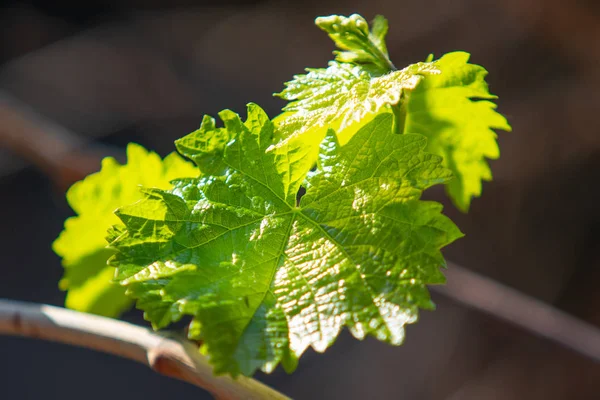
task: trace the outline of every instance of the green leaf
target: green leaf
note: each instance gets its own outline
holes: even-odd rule
[[[427,75],[412,92],[406,105],[406,122],[405,131],[423,134],[429,139],[427,150],[444,157],[444,165],[451,169],[456,177],[445,185],[448,193],[457,207],[464,212],[468,210],[472,197],[480,196],[482,188],[482,180],[492,180],[492,174],[485,158],[494,159],[500,157],[494,129],[510,131],[511,127],[503,116],[495,111],[496,105],[491,100],[498,98],[489,93],[485,78],[487,71],[481,66],[468,63],[470,54],[463,52],[454,52],[445,55],[433,63],[442,73],[438,75]]]
[[[359,66],[347,63],[340,63],[332,61],[327,69],[307,69],[308,74],[295,76],[277,96],[289,101],[281,115],[274,119],[284,143],[291,139],[302,138],[306,145],[318,146],[329,128],[337,132],[339,142],[343,145],[363,126],[383,111],[390,112],[390,107],[400,103],[408,91],[415,89],[424,76],[440,72],[430,63],[416,63],[402,70],[377,77],[373,77]]]
[[[495,111],[496,106],[491,100],[498,98],[489,93],[485,77],[488,73],[483,67],[468,63],[469,53],[453,52],[434,62],[432,56],[424,63],[415,64],[396,72],[388,57],[385,39],[388,27],[385,18],[378,16],[373,23],[373,29],[369,31],[367,23],[361,16],[355,14],[349,17],[335,15],[316,19],[316,24],[326,31],[341,51],[336,52],[336,60],[326,69],[308,69],[308,74],[295,76],[278,96],[290,102],[274,121],[280,130],[284,145],[289,140],[302,140],[308,145],[317,147],[329,127],[337,132],[342,145],[348,141],[354,133],[381,112],[392,112],[396,115],[395,130],[424,134],[429,140],[427,150],[444,157],[444,164],[453,171],[456,178],[447,184],[446,189],[454,203],[461,211],[467,211],[472,198],[480,196],[484,179],[490,181],[492,176],[486,160],[498,158],[499,152],[494,129],[511,130],[505,118]]]
[[[67,290],[66,306],[79,311],[114,317],[119,315],[130,307],[133,301],[124,295],[125,289],[111,282],[114,274],[114,267],[107,266],[107,260],[115,252],[106,248],[107,229],[119,222],[113,211],[117,208],[143,198],[138,185],[167,189],[171,187],[169,182],[176,178],[199,175],[197,168],[174,153],[162,160],[157,154],[147,151],[137,144],[129,144],[127,150],[128,164],[120,165],[113,157],[103,159],[101,171],[91,175],[73,185],[67,193],[67,200],[77,216],[67,219],[65,223],[65,228],[53,244],[54,251],[61,257],[65,271],[59,285],[62,290]]]
[[[273,147],[274,125],[257,105],[250,104],[245,124],[231,111],[220,112],[225,128],[230,139],[218,152],[223,170],[197,178],[176,181],[172,190],[146,189],[144,199],[116,212],[125,226],[115,228],[112,245],[117,251],[110,263],[118,268],[116,278],[124,285],[156,329],[191,314],[189,337],[203,341],[201,350],[209,356],[217,374],[250,375],[259,368],[269,372],[281,362],[287,372],[295,369],[299,357],[309,346],[321,352],[333,343],[344,326],[359,340],[370,334],[387,343],[401,344],[405,325],[416,321],[418,308],[433,308],[426,286],[445,282],[439,268],[445,264],[439,249],[462,235],[452,222],[441,214],[441,204],[418,200],[426,187],[447,181],[452,173],[441,165],[441,157],[423,152],[427,141],[422,135],[392,133],[393,117],[390,113],[377,116],[342,146],[331,129],[322,142],[318,168],[310,173],[311,163],[306,162],[306,147],[299,141],[288,141],[285,146]],[[202,129],[177,142],[178,148],[193,159],[203,159],[210,136],[219,132]],[[303,181],[307,191],[297,205],[297,192]],[[205,119],[206,126],[214,127],[213,119]]]
[[[390,60],[385,41],[388,29],[387,20],[379,14],[373,21],[373,27],[371,31],[365,19],[356,13],[348,17],[336,15],[316,18],[315,24],[327,33],[341,51],[335,51],[336,61],[343,63],[352,63],[360,66],[374,76],[380,76],[396,69]]]
[[[425,76],[440,72],[431,62],[413,64],[398,72],[388,59],[385,39],[388,29],[387,20],[381,16],[375,17],[372,32],[362,16],[354,14],[349,17],[335,15],[316,18],[316,24],[328,34],[342,52],[336,51],[336,61],[331,61],[328,68],[306,69],[307,74],[294,76],[293,80],[286,83],[283,91],[274,95],[290,102],[283,108],[283,113],[274,119],[282,138],[286,140],[302,137],[303,141],[313,146],[318,146],[328,129],[333,129],[338,135],[338,140],[343,145],[363,126],[381,112],[391,110],[393,106],[399,105],[410,91],[416,88],[418,84]]]

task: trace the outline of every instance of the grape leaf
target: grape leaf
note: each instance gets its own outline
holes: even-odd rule
[[[489,93],[485,78],[487,71],[481,66],[468,63],[470,55],[464,52],[454,52],[445,55],[433,63],[442,73],[438,75],[427,75],[411,94],[406,106],[406,132],[413,132],[423,134],[429,139],[427,150],[444,157],[444,163],[454,174],[455,178],[446,184],[447,191],[456,206],[463,211],[468,210],[472,197],[481,196],[482,180],[492,180],[492,174],[485,158],[495,159],[499,157],[499,150],[494,129],[510,131],[511,128],[504,116],[495,111],[497,105],[490,101],[498,97]]]
[[[432,63],[420,63],[414,64],[400,71],[395,71],[379,77],[373,77],[359,66],[348,63],[340,63],[332,61],[327,69],[307,69],[308,75],[296,75],[292,81],[286,83],[286,88],[276,95],[291,102],[285,106],[282,114],[273,120],[284,139],[304,136],[314,138],[306,143],[318,146],[329,128],[337,132],[339,141],[343,145],[362,127],[382,111],[389,112],[392,106],[401,102],[407,91],[415,89],[425,74],[435,74],[439,72]]]
[[[306,146],[318,147],[328,129],[333,129],[338,135],[338,139],[342,146],[363,126],[381,112],[394,110],[393,106],[398,105],[403,101],[409,91],[413,90],[424,76],[440,73],[432,63],[416,63],[398,72],[389,59],[385,39],[388,29],[387,20],[381,16],[376,16],[371,32],[365,19],[359,15],[354,14],[349,17],[335,15],[317,18],[315,22],[317,26],[324,30],[342,51],[335,51],[337,61],[330,61],[328,68],[307,68],[307,74],[293,76],[293,80],[285,83],[285,90],[274,95],[290,102],[284,108],[282,113],[273,120],[281,137],[280,146],[287,146],[288,142],[302,140]],[[317,152],[310,152],[315,158]]]
[[[488,73],[483,67],[468,63],[469,54],[464,52],[452,52],[433,62],[413,64],[401,71],[396,71],[388,58],[385,40],[387,21],[382,17],[377,17],[370,33],[365,19],[355,14],[349,17],[335,15],[317,18],[316,24],[327,33],[342,51],[336,53],[336,61],[330,62],[328,69],[307,69],[308,74],[295,76],[277,96],[289,101],[281,114],[274,121],[282,133],[282,146],[289,140],[304,140],[307,145],[318,146],[328,128],[335,130],[342,145],[348,141],[354,133],[381,112],[393,112],[396,116],[395,130],[424,134],[429,139],[427,151],[443,156],[445,165],[453,171],[455,178],[447,183],[446,189],[457,208],[467,212],[472,198],[481,195],[482,180],[491,180],[492,175],[486,160],[498,158],[499,152],[494,129],[511,130],[505,118],[495,111],[496,106],[491,100],[498,98],[489,93],[485,77]]]
[[[396,69],[389,58],[385,40],[388,30],[388,22],[382,15],[375,16],[371,32],[365,19],[356,13],[348,17],[334,15],[316,18],[315,24],[327,33],[341,51],[334,51],[337,61],[343,63],[351,63],[359,65],[373,76],[380,76]]]
[[[419,134],[394,135],[392,114],[381,114],[364,126],[342,147],[331,129],[321,144],[318,168],[311,172],[302,142],[289,142],[283,147],[271,147],[275,128],[262,109],[250,103],[246,123],[230,110],[219,113],[225,128],[215,128],[214,119],[204,118],[203,128],[176,143],[181,152],[193,159],[218,158],[219,168],[198,178],[177,180],[172,190],[144,189],[145,199],[116,211],[123,224],[113,229],[111,246],[118,251],[110,262],[117,267],[117,277],[157,329],[191,314],[189,337],[203,342],[200,350],[207,354],[217,374],[250,375],[259,368],[269,373],[281,362],[286,371],[294,370],[300,356],[309,346],[321,352],[331,345],[344,326],[359,340],[370,334],[395,346],[403,341],[405,324],[415,322],[418,308],[433,308],[426,286],[445,282],[439,268],[445,264],[439,249],[462,235],[455,225],[441,213],[441,204],[418,200],[426,187],[447,181],[452,173],[441,165],[441,157],[423,152],[427,140]],[[301,183],[306,186],[306,193],[297,204],[297,193]],[[231,138],[211,144],[211,134]]]
[[[107,248],[106,236],[108,228],[119,221],[113,211],[120,206],[128,204],[143,197],[139,190],[138,185],[154,187],[166,189],[170,187],[169,181],[175,178],[198,175],[198,169],[175,153],[162,160],[157,154],[147,151],[137,144],[129,144],[127,150],[128,164],[120,165],[114,158],[108,157],[103,160],[100,172],[91,175],[73,185],[67,192],[67,200],[77,215],[66,220],[64,229],[53,244],[54,251],[61,257],[65,271],[59,285],[62,290],[67,290],[66,306],[79,311],[114,317],[119,315],[132,305],[132,300],[125,296],[123,287],[111,283],[114,273],[114,267],[107,266],[107,261],[114,252]]]

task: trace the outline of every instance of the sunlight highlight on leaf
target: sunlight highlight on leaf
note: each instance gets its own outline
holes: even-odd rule
[[[433,308],[426,286],[445,282],[439,268],[445,265],[440,249],[462,235],[441,212],[441,204],[419,200],[423,189],[449,180],[452,173],[441,165],[441,157],[423,152],[427,140],[419,135],[397,135],[392,131],[393,119],[390,113],[377,116],[342,146],[331,130],[322,143],[318,169],[312,172],[293,157],[297,150],[288,143],[287,154],[272,145],[275,127],[258,106],[250,104],[246,123],[230,111],[220,112],[225,128],[231,140],[219,152],[224,170],[197,178],[176,181],[172,190],[146,190],[146,199],[117,210],[126,230],[110,244],[117,252],[110,263],[117,267],[117,278],[138,301],[138,305],[157,329],[191,314],[190,337],[203,342],[201,351],[207,354],[217,373],[252,375],[257,368],[269,372],[281,363],[288,372],[294,370],[301,355],[309,347],[322,352],[333,343],[344,326],[359,340],[371,334],[381,340],[398,346],[404,338],[404,325],[416,321],[418,308]],[[203,143],[210,130],[200,130],[181,140],[189,157],[200,159],[207,148],[201,144],[195,148],[188,143]],[[301,181],[308,189],[296,207],[296,195]]]

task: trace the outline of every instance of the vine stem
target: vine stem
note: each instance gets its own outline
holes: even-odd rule
[[[447,278],[447,285],[431,286],[432,290],[461,304],[521,328],[530,333],[547,339],[561,346],[571,350],[600,364],[600,330],[595,326],[568,314],[550,305],[467,269],[454,263],[448,262],[448,269],[443,271]]]
[[[0,299],[0,335],[22,336],[63,343],[95,350],[119,356],[147,365],[158,373],[191,383],[210,392],[219,400],[232,399],[288,399],[288,397],[253,379],[241,376],[235,379],[228,376],[215,376],[207,358],[200,354],[196,345],[186,339],[154,333],[148,329],[125,322],[47,305]]]
[[[112,319],[51,306],[0,299],[0,334],[35,338],[64,343],[96,350],[123,357],[146,365],[161,374],[191,383],[210,392],[219,400],[232,399],[289,399],[282,394],[250,378],[242,377],[233,379],[228,376],[215,376],[207,359],[199,353],[196,345],[186,339],[162,335],[145,328]],[[448,281],[446,286],[432,286],[431,289],[457,302],[524,329],[530,333],[543,337],[600,363],[600,332],[596,327],[558,310],[551,306],[491,280],[458,265],[448,262],[449,269],[445,271]]]

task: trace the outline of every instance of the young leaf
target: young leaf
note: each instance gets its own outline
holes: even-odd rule
[[[390,60],[385,41],[388,29],[388,22],[383,16],[377,15],[373,22],[373,27],[371,32],[365,19],[356,13],[348,17],[336,15],[316,18],[315,24],[327,33],[341,51],[335,51],[336,61],[343,63],[351,63],[359,65],[373,76],[380,76],[396,69]]]
[[[382,111],[389,112],[391,106],[399,104],[402,100],[406,91],[413,90],[425,75],[434,74],[439,72],[432,63],[420,63],[414,64],[400,71],[395,71],[383,76],[373,77],[360,67],[352,64],[332,61],[327,69],[307,69],[308,74],[295,76],[293,81],[287,82],[285,90],[276,95],[291,102],[285,106],[282,114],[273,120],[282,136],[286,139],[304,136],[313,139],[307,143],[317,147],[329,128],[338,133],[338,140],[343,145],[362,127]]]
[[[91,175],[73,185],[67,193],[67,199],[71,207],[78,215],[66,220],[64,229],[53,244],[54,251],[61,257],[65,271],[59,285],[62,290],[67,290],[66,306],[75,310],[114,317],[119,315],[131,306],[132,302],[124,293],[125,289],[112,283],[114,268],[107,265],[107,260],[114,252],[107,247],[106,237],[108,228],[119,221],[113,211],[120,206],[128,204],[143,197],[139,190],[138,185],[161,188],[166,189],[170,187],[169,181],[176,178],[199,175],[197,168],[174,153],[162,160],[157,154],[147,151],[137,144],[129,144],[127,150],[128,164],[120,165],[115,159],[108,157],[103,160],[101,171]]]
[[[498,98],[489,93],[485,78],[487,71],[481,66],[468,63],[470,54],[463,52],[454,52],[445,55],[433,63],[442,74],[426,76],[411,94],[406,106],[406,132],[413,132],[426,135],[428,139],[428,151],[443,156],[445,165],[452,170],[455,176],[446,186],[447,191],[456,206],[463,211],[467,211],[472,197],[480,196],[482,188],[482,180],[492,180],[492,175],[485,158],[495,159],[499,157],[499,150],[494,129],[510,131],[511,127],[503,116],[495,111],[496,105],[491,100]]]
[[[301,142],[288,142],[287,147],[272,147],[274,127],[260,107],[250,104],[245,124],[231,110],[219,113],[231,140],[219,149],[221,171],[175,182],[172,190],[147,189],[142,201],[119,209],[117,213],[125,226],[115,228],[112,245],[118,251],[110,262],[118,268],[116,277],[138,301],[138,305],[157,329],[188,314],[193,317],[188,336],[200,340],[217,373],[250,375],[259,368],[270,372],[280,362],[291,372],[307,346],[322,351],[332,344],[344,326],[359,340],[370,334],[383,341],[397,345],[404,339],[404,325],[416,321],[418,307],[432,308],[426,285],[445,282],[439,268],[445,264],[439,249],[462,235],[452,222],[440,213],[442,205],[419,200],[423,189],[448,180],[452,173],[441,165],[441,157],[425,153],[426,139],[418,134],[397,135],[392,132],[393,115],[383,113],[364,126],[342,147],[331,130],[322,142],[318,169],[311,173]],[[189,157],[202,160],[211,131],[201,129],[176,144]],[[306,194],[296,206],[296,192],[306,176]],[[214,126],[211,119],[204,119],[208,126]]]
[[[290,102],[274,121],[282,133],[282,146],[289,140],[304,140],[308,145],[317,146],[329,128],[336,130],[341,144],[347,142],[358,129],[382,112],[393,112],[396,117],[396,129],[400,132],[412,132],[426,135],[429,140],[427,150],[444,157],[444,164],[453,171],[456,177],[445,186],[456,207],[467,212],[472,198],[481,195],[482,180],[491,180],[491,173],[486,158],[496,159],[500,154],[493,129],[511,130],[506,119],[495,111],[494,96],[489,93],[485,79],[487,71],[480,66],[468,63],[469,54],[462,52],[449,53],[437,61],[414,64],[400,71],[386,64],[387,52],[385,41],[387,22],[382,16],[375,19],[371,33],[363,18],[355,14],[349,17],[333,16],[317,18],[316,24],[326,31],[342,52],[336,52],[336,62],[331,62],[328,69],[308,69],[308,74],[295,76],[278,96]]]

